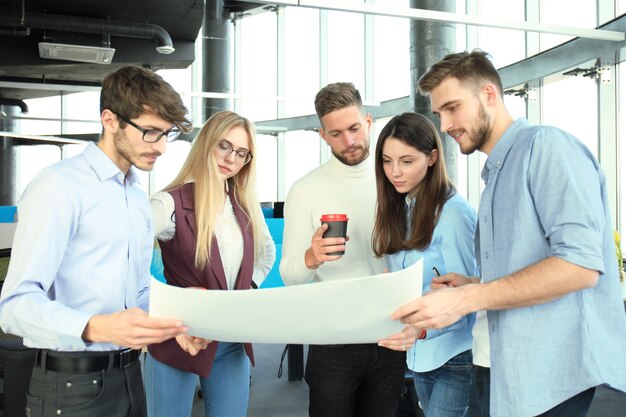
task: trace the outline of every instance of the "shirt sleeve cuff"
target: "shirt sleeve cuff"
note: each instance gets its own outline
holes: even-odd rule
[[[59,320],[59,324],[56,331],[59,336],[59,342],[61,350],[76,351],[81,351],[86,349],[89,343],[85,342],[82,337],[84,331],[88,323],[92,316],[92,314],[74,310],[70,313],[65,314],[63,318]]]

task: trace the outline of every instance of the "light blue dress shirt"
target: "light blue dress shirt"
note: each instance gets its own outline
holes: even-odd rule
[[[456,193],[444,204],[439,220],[435,227],[430,245],[426,249],[403,251],[386,256],[390,271],[402,270],[423,258],[423,293],[430,291],[431,280],[434,276],[433,266],[442,274],[453,272],[469,276],[478,276],[474,250],[474,237],[476,225],[476,215],[474,210],[463,197]],[[417,372],[426,372],[440,367],[453,357],[472,348],[472,336],[471,332],[475,319],[474,313],[462,318],[451,326],[438,330],[429,330],[426,339],[416,341],[415,345],[407,351],[407,363],[409,368]],[[411,216],[412,208],[416,203],[414,199],[407,198],[407,216]]]
[[[487,312],[491,349],[491,417],[535,417],[588,388],[604,384],[622,391],[626,390],[626,318],[621,296],[605,180],[599,164],[587,148],[573,136],[556,128],[544,126],[530,126],[525,119],[518,119],[500,138],[486,162],[482,174],[486,187],[482,195],[478,215],[478,247],[482,280],[487,282],[515,272],[549,257],[558,257],[574,264],[601,272],[596,287],[575,292],[550,302],[529,307]]]
[[[18,205],[18,221],[12,251],[10,266],[0,301],[0,325],[6,332],[23,336],[25,346],[67,351],[80,350],[112,350],[120,347],[109,344],[84,343],[81,336],[91,315],[111,313],[137,306],[147,311],[148,303],[149,269],[153,243],[151,211],[147,196],[139,186],[137,173],[131,168],[125,176],[113,162],[94,144],[90,142],[83,154],[62,161],[45,169],[29,184]]]

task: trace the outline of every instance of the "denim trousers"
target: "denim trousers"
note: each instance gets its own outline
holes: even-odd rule
[[[207,417],[246,417],[249,397],[250,371],[250,362],[241,343],[219,343],[210,375],[205,378],[164,364],[148,354],[145,365],[145,377],[146,395],[149,417],[180,417],[191,416],[193,402],[198,381],[200,382]]]
[[[489,417],[490,397],[490,368],[474,365],[473,368],[469,399],[469,417]]]
[[[146,405],[142,379],[140,362],[136,361],[123,368],[111,368],[106,370],[79,374],[52,371],[36,365],[33,370],[27,394],[27,406],[25,415],[29,417],[54,417],[58,416],[83,417],[105,416],[110,417],[146,417]]]
[[[406,368],[406,352],[397,352],[381,347],[376,344],[351,344],[347,345],[310,346],[306,366],[305,379],[309,387],[309,417],[391,417],[395,415],[404,386],[404,376]]]
[[[468,402],[472,372],[472,354],[470,349],[453,357],[440,367],[428,372],[414,372],[413,377],[419,401],[426,417],[467,417]]]

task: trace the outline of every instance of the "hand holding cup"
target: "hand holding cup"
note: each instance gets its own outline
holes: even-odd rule
[[[347,234],[347,230],[348,218],[346,214],[323,214],[320,220],[322,224],[327,224],[328,228],[323,235],[323,238],[336,237],[341,237],[345,239]],[[341,255],[345,254],[345,250],[343,250],[325,254],[330,256]]]

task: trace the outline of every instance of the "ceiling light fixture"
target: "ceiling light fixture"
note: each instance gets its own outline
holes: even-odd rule
[[[64,44],[43,42],[39,42],[39,53],[41,58],[50,59],[74,61],[101,64],[111,64],[115,50],[115,48],[78,45]]]

